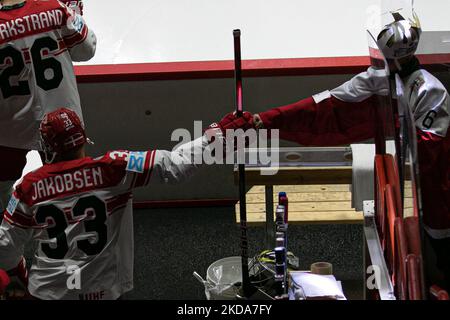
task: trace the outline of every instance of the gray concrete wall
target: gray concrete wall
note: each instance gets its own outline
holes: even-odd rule
[[[158,148],[172,149],[177,143],[170,140],[173,130],[179,128],[187,128],[193,136],[194,121],[202,121],[205,127],[234,109],[234,79],[209,79],[202,80],[150,81],[141,82],[87,83],[79,85],[88,134],[97,143],[88,151],[92,155],[97,155],[113,149],[141,150]],[[352,75],[327,75],[319,76],[250,78],[244,79],[244,106],[246,110],[255,113],[277,106],[291,103],[327,89],[333,88],[350,79]],[[178,186],[155,186],[135,192],[136,200],[203,199],[226,198],[237,198],[237,189],[233,182],[232,166],[221,165],[205,167],[190,181]],[[450,72],[437,74],[446,86],[450,89]]]
[[[193,136],[194,121],[202,121],[205,127],[211,123],[220,120],[223,115],[234,110],[234,79],[210,79],[208,80],[191,80],[80,84],[80,92],[88,134],[96,143],[88,152],[92,155],[97,155],[113,149],[122,149],[135,150],[159,148],[172,149],[177,143],[170,140],[173,129],[184,128],[190,130]],[[245,109],[255,113],[277,106],[291,103],[326,89],[335,87],[352,76],[331,76],[251,78],[244,80],[244,101]],[[233,183],[232,166],[221,165],[205,167],[191,180],[180,186],[156,186],[135,192],[138,200],[237,198],[236,188]]]

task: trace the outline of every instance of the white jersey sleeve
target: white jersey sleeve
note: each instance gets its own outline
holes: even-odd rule
[[[70,8],[66,8],[69,14],[66,24],[62,26],[61,31],[65,44],[69,51],[72,61],[80,62],[90,60],[95,55],[97,39],[93,30],[88,27],[83,17]],[[66,5],[62,4],[60,5],[64,6]]]
[[[438,136],[443,137],[447,136],[447,131],[449,127],[450,119],[449,95],[446,89],[441,82],[426,70],[420,69],[413,73],[404,80],[405,86],[405,96],[409,98],[409,104],[413,113],[417,128],[424,132],[429,132]]]
[[[11,199],[7,208],[4,213],[3,220],[0,226],[0,269],[10,270],[16,267],[19,263],[23,256],[25,246],[31,239],[35,231],[31,227],[31,219],[29,212],[25,213],[28,209],[24,207],[24,204],[19,202],[16,193],[11,198]]]
[[[378,94],[376,95],[387,96],[389,93],[389,82],[385,70],[381,70],[370,67],[366,72],[362,72],[340,86],[330,91],[331,95],[340,100],[346,102],[361,102],[369,98],[373,95]]]
[[[125,172],[121,184],[122,188],[128,190],[153,184],[173,184],[182,182],[192,176],[198,167],[195,160],[202,156],[202,154],[209,143],[206,135],[202,137],[182,145],[172,151],[160,150],[134,152],[136,151],[115,151],[108,154],[109,157],[114,160],[119,171],[124,170]],[[123,165],[120,159],[124,161]]]
[[[414,116],[417,128],[424,132],[428,132],[442,137],[446,136],[450,121],[450,99],[447,91],[440,81],[427,71],[423,69],[419,69],[407,77],[402,79],[405,85],[405,95],[409,100],[409,105]],[[362,102],[374,95],[388,96],[389,92],[389,81],[384,70],[378,70],[371,67],[366,71],[357,75],[342,85],[330,91],[327,95],[323,93],[319,96],[327,97],[331,95],[340,100],[346,102]]]
[[[195,160],[200,157],[209,143],[207,137],[202,137],[180,146],[172,151],[156,151],[155,160],[153,167],[153,175],[149,182],[152,183],[178,183],[186,180],[193,175],[193,174],[198,167]]]

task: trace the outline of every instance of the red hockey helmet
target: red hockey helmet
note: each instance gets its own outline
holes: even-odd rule
[[[85,144],[88,140],[82,122],[75,112],[66,108],[60,108],[45,115],[40,125],[40,131],[43,148],[46,153],[58,154],[60,155],[75,149]]]

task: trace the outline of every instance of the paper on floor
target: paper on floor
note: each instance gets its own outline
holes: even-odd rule
[[[332,275],[321,275],[313,274],[309,272],[291,272],[291,278],[293,282],[293,287],[294,289],[293,296],[302,296],[307,298],[305,299],[309,299],[313,298],[318,299],[322,298],[327,299],[335,299],[344,300],[346,299],[342,289],[341,283]]]

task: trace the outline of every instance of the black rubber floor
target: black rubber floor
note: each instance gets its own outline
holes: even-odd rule
[[[240,254],[239,237],[239,227],[235,222],[234,207],[220,207],[218,208],[199,208],[136,210],[134,214],[135,238],[135,289],[123,298],[132,299],[205,299],[203,287],[192,275],[194,270],[205,277],[207,267],[214,261],[226,257]],[[311,225],[307,226],[289,226],[289,250],[299,256],[301,267],[308,270],[311,263],[319,261],[327,261],[333,263],[334,273],[338,280],[342,280],[344,289],[348,299],[362,299],[363,285],[362,225]],[[263,228],[249,228],[250,253],[254,254],[263,249],[264,237]]]

